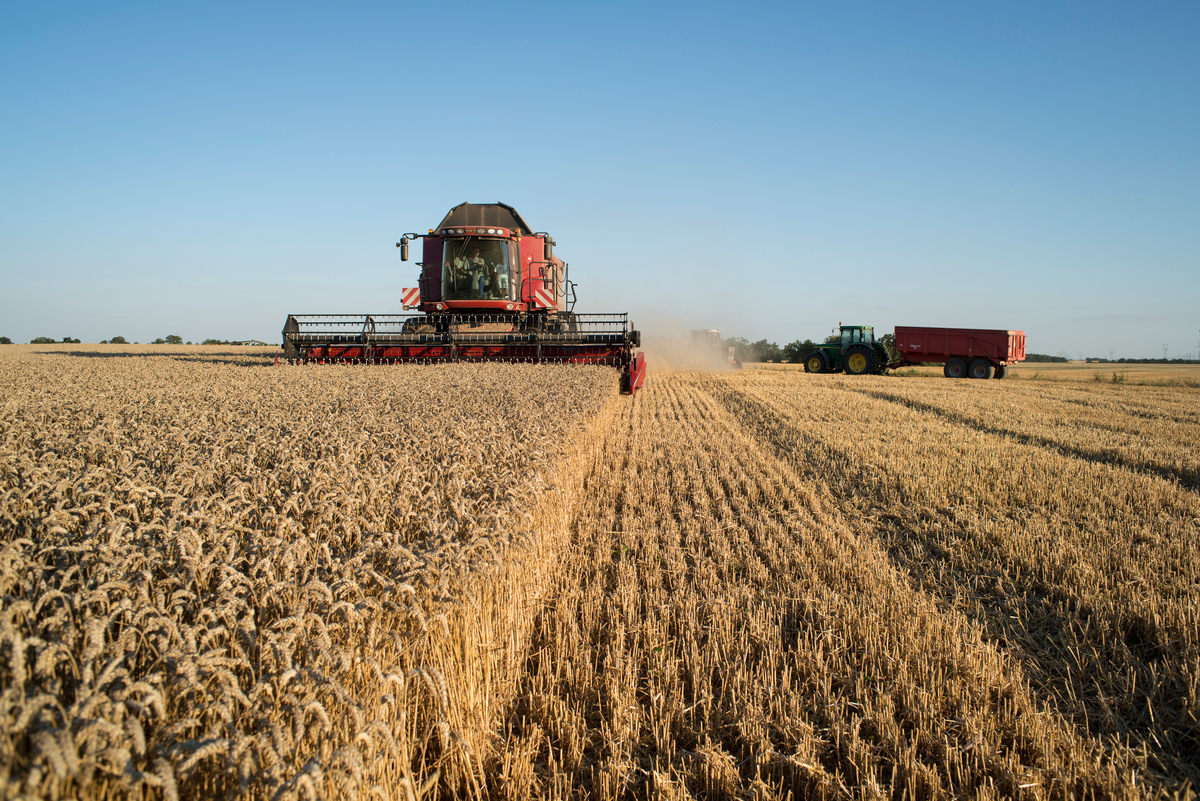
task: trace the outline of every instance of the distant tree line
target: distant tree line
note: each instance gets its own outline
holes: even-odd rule
[[[1067,357],[1033,353],[1026,354],[1025,361],[1029,362],[1048,363],[1065,363],[1069,361]]]
[[[1119,364],[1193,364],[1200,363],[1200,360],[1195,359],[1175,358],[1168,359],[1160,358],[1129,358],[1111,359],[1095,357],[1085,359],[1086,363]]]
[[[60,340],[49,337],[36,337],[30,341],[30,344],[82,344],[81,340],[77,338],[65,337]],[[238,341],[209,338],[199,344],[208,345],[264,345],[269,344],[253,340]],[[191,341],[185,342],[182,337],[173,334],[157,338],[149,344],[182,344],[193,345]],[[130,344],[124,336],[115,336],[106,340],[101,340],[98,344]],[[9,344],[14,344],[10,337],[0,336],[0,345]],[[131,344],[139,344],[137,341]]]

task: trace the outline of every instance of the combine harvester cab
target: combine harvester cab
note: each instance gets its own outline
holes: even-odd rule
[[[606,365],[620,369],[622,393],[632,394],[642,386],[646,373],[639,332],[631,327],[627,314],[581,314],[574,312],[576,284],[568,279],[568,265],[553,254],[554,240],[545,232],[534,232],[512,207],[502,204],[461,204],[452,208],[439,225],[426,234],[406,233],[398,244],[402,260],[408,260],[410,243],[423,238],[423,258],[418,286],[401,290],[404,314],[289,315],[283,330],[283,355],[293,363],[366,363],[515,362]]]

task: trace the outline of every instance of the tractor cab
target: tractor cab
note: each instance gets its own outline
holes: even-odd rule
[[[869,345],[874,344],[873,326],[844,326],[840,326],[841,334],[841,338],[840,343],[843,350],[854,344],[864,343]]]

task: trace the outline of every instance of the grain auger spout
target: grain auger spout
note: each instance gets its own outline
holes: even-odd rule
[[[569,279],[568,264],[553,254],[554,240],[545,232],[534,232],[512,207],[502,204],[461,204],[452,208],[439,225],[425,234],[407,233],[398,244],[403,262],[408,260],[410,244],[423,239],[418,286],[401,290],[404,314],[357,314],[289,315],[283,330],[283,355],[293,363],[367,363],[376,364],[504,361],[557,364],[600,364],[620,370],[622,392],[633,394],[643,385],[646,369],[639,336],[625,314],[585,314],[575,312],[576,284]]]

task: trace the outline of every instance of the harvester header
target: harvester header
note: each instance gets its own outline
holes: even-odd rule
[[[620,369],[622,391],[633,394],[643,383],[645,371],[639,332],[631,327],[626,314],[576,314],[576,284],[569,279],[567,263],[553,254],[555,243],[548,233],[534,231],[513,207],[503,204],[461,204],[452,208],[438,225],[426,234],[406,233],[397,244],[403,261],[408,260],[410,244],[423,239],[418,286],[401,289],[401,306],[411,314],[289,315],[283,331],[284,355],[293,362],[403,363],[407,362],[494,361],[609,365]]]

